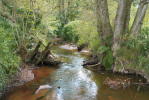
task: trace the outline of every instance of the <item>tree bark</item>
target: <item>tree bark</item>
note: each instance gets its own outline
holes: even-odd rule
[[[131,36],[135,37],[139,35],[141,29],[142,23],[143,25],[143,20],[145,16],[146,11],[148,6],[149,0],[148,2],[144,0],[140,0],[140,3],[138,8],[137,11],[135,18],[135,19],[131,28],[130,32]]]
[[[66,22],[65,21],[65,0],[62,0],[62,10],[63,20],[62,24],[63,22],[63,26],[65,26]]]
[[[116,53],[116,52],[120,45],[120,43],[119,43],[121,39],[121,36],[124,34],[126,30],[128,30],[129,23],[130,17],[130,12],[132,1],[133,0],[119,0],[118,2],[118,6],[116,18],[114,30],[113,43],[112,50],[113,48],[113,54],[115,57]]]
[[[108,9],[107,0],[97,0],[97,20],[98,24],[97,22],[98,33],[101,40],[101,43],[106,46],[107,45],[104,40],[105,39],[108,37],[113,35],[112,32],[113,34],[112,29],[110,23],[109,14]],[[112,41],[107,41],[110,42]]]
[[[126,3],[126,8],[125,12],[126,14],[125,15],[124,28],[125,31],[129,31],[129,27],[130,15],[131,9],[131,5],[133,1],[134,0],[128,0]]]
[[[100,14],[100,9],[99,0],[97,0],[97,9],[96,13],[97,19],[97,29],[99,37],[102,37],[103,36],[102,27],[101,19]]]

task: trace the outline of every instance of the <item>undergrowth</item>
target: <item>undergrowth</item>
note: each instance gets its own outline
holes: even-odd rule
[[[149,74],[149,28],[145,28],[144,30],[143,28],[140,34],[137,38],[133,38],[133,37],[130,38],[126,41],[121,43],[121,47],[118,51],[118,56],[116,60],[117,64],[117,70],[122,69],[120,68],[125,67],[125,69],[133,69],[147,72],[148,76]]]
[[[9,78],[11,77],[18,71],[20,59],[19,58],[16,54],[15,47],[16,47],[12,33],[11,28],[11,26],[8,21],[4,20],[5,19],[0,18],[0,89],[1,89],[9,82]]]

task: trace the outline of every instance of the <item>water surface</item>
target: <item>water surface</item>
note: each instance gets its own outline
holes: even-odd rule
[[[93,71],[83,68],[82,63],[87,57],[81,54],[75,50],[65,50],[59,47],[61,46],[60,45],[54,46],[52,52],[59,56],[59,57],[64,63],[58,66],[43,66],[36,70],[32,70],[35,76],[34,80],[28,82],[22,86],[17,87],[12,89],[6,93],[3,96],[5,100],[149,100],[149,88],[147,88],[141,87],[138,93],[137,90],[138,86],[133,85],[128,88],[124,89],[117,89],[119,90],[111,89],[110,87],[103,84],[104,80],[108,77],[112,79],[124,79],[131,78],[131,82],[138,82],[142,80],[142,78],[137,77],[130,75],[125,76],[119,75],[114,74],[109,72],[105,72],[105,73],[101,72]],[[47,85],[47,84],[53,87],[50,89],[46,89],[40,90],[37,94],[35,93],[39,87],[43,85]]]

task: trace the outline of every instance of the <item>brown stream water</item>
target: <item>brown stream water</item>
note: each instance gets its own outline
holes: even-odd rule
[[[87,57],[88,56],[82,55],[78,52],[74,50],[65,50],[59,47],[61,45],[58,45],[53,47],[53,51],[52,52],[59,56],[59,57],[64,63],[58,66],[45,66],[41,67],[38,69],[33,71],[35,77],[33,81],[28,82],[21,86],[17,87],[14,88],[4,94],[4,100],[149,100],[149,88],[145,87],[141,87],[139,91],[137,93],[137,90],[138,86],[132,85],[128,88],[124,89],[117,89],[119,90],[112,89],[108,86],[103,84],[104,80],[108,77],[112,79],[116,79],[118,78],[123,80],[124,79],[131,78],[131,82],[138,82],[142,80],[142,78],[133,76],[134,75],[126,75],[128,76],[119,75],[108,72],[103,73],[95,71],[93,71],[83,68],[82,63]],[[53,88],[48,89],[44,89],[40,90],[37,94],[35,93],[40,86],[42,86],[43,85],[49,85]]]

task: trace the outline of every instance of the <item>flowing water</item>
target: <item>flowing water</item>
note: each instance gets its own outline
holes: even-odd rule
[[[131,82],[138,82],[142,80],[142,78],[137,77],[130,75],[125,76],[119,75],[114,74],[110,72],[101,72],[93,71],[83,68],[82,63],[87,57],[88,56],[82,55],[78,52],[74,50],[65,50],[60,48],[60,45],[58,45],[53,47],[53,51],[51,51],[59,56],[59,57],[64,63],[58,66],[45,66],[41,67],[38,69],[33,71],[35,77],[33,81],[28,82],[21,86],[12,89],[4,94],[3,99],[6,100],[149,100],[149,88],[143,87],[142,86],[138,92],[137,93],[138,86],[132,85],[128,88],[124,89],[120,89],[114,90],[116,89],[111,89],[110,87],[103,84],[104,80],[108,77],[112,79],[116,79],[118,78],[123,80],[124,79],[131,78]],[[39,87],[44,85],[48,85],[52,87],[48,89],[42,89],[37,93],[36,93]]]

